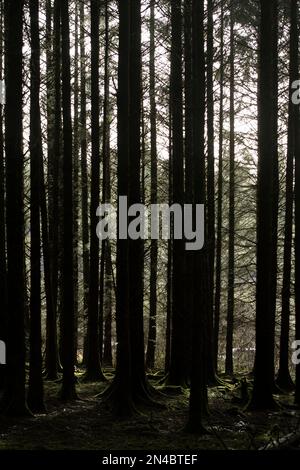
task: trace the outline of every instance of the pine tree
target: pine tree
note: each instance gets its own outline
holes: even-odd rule
[[[204,432],[203,419],[207,411],[207,354],[205,337],[208,317],[208,292],[207,275],[208,251],[205,245],[203,249],[195,252],[193,284],[194,299],[201,298],[201,304],[194,302],[193,313],[192,362],[189,413],[187,431],[200,434]],[[194,177],[194,204],[205,204],[206,197],[204,135],[205,117],[205,67],[203,31],[204,21],[204,1],[192,0],[192,46],[193,108],[193,155]]]
[[[30,182],[31,186],[30,191],[30,226],[31,242],[30,265],[31,291],[30,289],[30,364],[29,377],[28,404],[31,410],[35,412],[40,412],[45,411],[43,391],[42,366],[42,343],[41,320],[41,238],[40,227],[41,187],[42,164],[43,160],[42,151],[41,119],[40,104],[40,49],[39,26],[39,7],[38,0],[30,0],[30,20],[31,42],[31,73],[30,96]]]
[[[234,259],[235,255],[235,176],[235,131],[234,127],[235,123],[235,115],[234,96],[235,80],[234,75],[235,71],[234,60],[234,18],[233,1],[231,0],[230,7],[230,162],[229,175],[230,179],[229,184],[229,237],[228,260],[228,287],[227,310],[227,324],[226,347],[225,370],[228,375],[233,375],[233,337],[234,315],[234,294],[235,272],[235,263]]]
[[[73,263],[74,259],[73,246],[73,169],[72,142],[71,96],[70,58],[69,7],[67,0],[60,1],[61,8],[62,58],[61,71],[62,69],[62,98],[63,120],[63,144],[64,148],[63,163],[63,270],[62,277],[63,285],[62,298],[61,337],[62,355],[63,379],[61,393],[62,400],[71,400],[77,398],[75,387],[74,362],[74,302]]]
[[[289,81],[290,89],[289,100],[288,137],[287,160],[286,164],[285,209],[284,248],[283,271],[283,281],[281,297],[281,327],[280,344],[279,367],[276,383],[282,390],[292,390],[294,386],[289,370],[289,344],[290,322],[291,275],[292,245],[293,219],[293,206],[294,190],[293,186],[294,174],[295,139],[296,121],[296,109],[292,102],[292,95],[293,91],[292,86],[293,82],[297,79],[298,75],[297,25],[297,9],[296,2],[291,2],[290,7],[290,48]]]
[[[218,157],[218,176],[217,219],[216,248],[215,288],[214,307],[214,356],[215,370],[218,370],[219,333],[220,319],[221,289],[221,272],[222,250],[222,229],[223,195],[223,129],[224,107],[224,1],[221,0],[220,37],[220,84],[219,122]]]
[[[171,65],[170,88],[171,125],[172,133],[172,186],[173,190],[172,201],[174,204],[178,204],[182,207],[184,200],[184,185],[183,148],[184,144],[183,135],[183,94],[182,96],[183,85],[182,74],[183,76],[182,55],[183,51],[182,44],[182,31],[183,25],[181,8],[182,4],[181,0],[171,0]],[[172,314],[171,347],[168,383],[175,385],[186,385],[187,381],[187,370],[184,358],[185,336],[183,332],[184,324],[184,293],[183,289],[184,281],[184,243],[183,239],[172,239]]]
[[[89,286],[88,314],[87,337],[88,344],[85,380],[106,380],[101,369],[100,360],[99,337],[99,240],[96,232],[97,220],[96,212],[100,201],[100,126],[99,122],[100,108],[99,75],[99,53],[100,49],[99,38],[100,10],[100,0],[91,0],[91,124],[92,140],[91,173],[91,188],[90,221],[93,228],[90,233]]]
[[[155,74],[156,69],[155,66],[155,1],[151,0],[150,7],[150,62],[149,66],[150,82],[150,107],[151,147],[151,204],[157,204],[157,129],[156,122],[157,120]],[[158,244],[156,239],[151,240],[150,255],[150,302],[149,325],[148,342],[147,346],[146,365],[146,369],[153,369],[155,364],[156,337],[157,307],[157,272],[158,250]]]
[[[276,81],[277,75],[273,73],[277,63],[277,2],[266,2],[261,0],[260,4],[261,14],[259,45],[259,73],[258,96],[258,172],[257,195],[257,266],[256,289],[256,347],[253,396],[250,405],[251,409],[266,409],[274,407],[273,393],[274,379],[274,322],[273,279],[274,272],[273,267],[273,224],[274,168],[277,164],[276,139],[275,129],[277,120],[274,103],[277,87]]]
[[[6,0],[4,5],[5,11],[6,44],[5,51],[6,96],[5,119],[6,186],[6,218],[7,240],[7,288],[8,298],[7,335],[7,380],[3,404],[4,413],[11,415],[19,416],[28,414],[25,390],[25,298],[24,289],[25,285],[24,272],[24,218],[23,195],[23,166],[22,87],[22,66],[23,0],[13,2]]]

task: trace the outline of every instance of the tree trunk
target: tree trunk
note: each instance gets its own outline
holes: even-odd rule
[[[183,139],[183,99],[182,92],[183,88],[182,77],[183,73],[182,66],[182,37],[181,39],[182,25],[181,0],[171,0],[171,62],[170,95],[172,138],[173,202],[183,207],[184,199]],[[173,251],[172,294],[172,319],[171,342],[171,351],[168,383],[174,385],[180,385],[185,386],[188,382],[186,365],[183,352],[185,347],[184,320],[184,242],[183,237],[180,239],[173,239],[172,244]]]
[[[100,197],[100,126],[99,122],[100,110],[99,71],[99,53],[100,49],[99,38],[100,10],[100,0],[91,0],[91,104],[91,135],[92,145],[91,168],[91,191],[90,214],[90,221],[92,228],[90,233],[89,284],[88,317],[87,342],[87,359],[85,380],[97,381],[106,380],[101,369],[100,359],[99,338],[99,251],[99,240],[96,233],[97,219],[96,211],[99,205]]]
[[[260,410],[274,408],[273,392],[274,380],[274,326],[273,275],[273,236],[272,232],[273,226],[274,168],[277,164],[276,159],[277,136],[274,132],[277,115],[274,105],[275,95],[277,88],[276,77],[274,73],[277,63],[277,2],[267,2],[261,0],[261,17],[259,47],[258,115],[258,172],[257,195],[257,267],[256,290],[256,347],[253,396],[249,408]]]
[[[156,125],[157,115],[156,104],[155,69],[155,0],[151,0],[150,9],[150,62],[149,66],[150,80],[150,116],[151,138],[151,204],[157,204],[157,132]],[[157,298],[157,272],[158,250],[158,243],[156,239],[151,240],[150,255],[150,302],[149,325],[148,339],[146,359],[146,369],[154,369],[155,363],[156,337]]]
[[[79,288],[78,269],[78,255],[79,233],[79,225],[78,221],[79,217],[79,68],[78,64],[79,60],[79,31],[78,6],[76,2],[75,7],[75,22],[74,29],[75,27],[74,62],[74,131],[73,154],[73,187],[74,195],[73,199],[74,215],[74,236],[73,240],[74,260],[73,264],[74,276],[74,319],[75,317],[74,326],[74,355],[75,353],[74,361],[77,365],[78,333],[78,317],[79,313],[78,308],[79,308],[78,301]]]
[[[60,87],[61,75],[60,64],[61,50],[61,43],[60,36],[61,32],[60,23],[60,5],[58,0],[54,1],[54,14],[53,25],[54,29],[53,50],[53,63],[50,70],[48,61],[48,88],[50,87],[51,79],[49,75],[54,73],[54,105],[50,112],[53,113],[53,143],[53,147],[48,148],[48,155],[49,192],[48,196],[49,204],[49,265],[51,280],[53,312],[48,311],[46,323],[46,342],[45,365],[45,373],[47,378],[51,380],[56,380],[59,364],[59,360],[57,336],[58,287],[58,264],[59,250],[58,246],[59,240],[59,226],[57,219],[59,212],[59,178],[60,180],[59,163],[61,156],[61,91]],[[48,114],[48,121],[50,117]]]
[[[214,149],[214,103],[213,80],[214,48],[213,14],[214,10],[214,0],[208,0],[207,7],[207,230],[208,236],[207,240],[208,244],[208,310],[207,352],[208,358],[208,380],[209,384],[216,384],[216,376],[214,360],[213,330],[214,312],[214,278],[215,256],[215,170],[214,166],[215,162]]]
[[[126,416],[131,414],[136,410],[133,402],[131,382],[131,370],[130,329],[128,289],[129,285],[128,258],[128,239],[120,239],[120,233],[118,228],[116,271],[116,321],[117,343],[117,356],[116,373],[113,386],[108,389],[108,397],[112,399],[115,413],[120,416]],[[118,197],[123,196],[128,196],[128,184],[127,177],[129,169],[129,92],[130,44],[130,12],[129,3],[119,0],[118,4],[119,8],[119,47],[118,78],[118,133],[118,190],[117,188]],[[119,223],[121,214],[118,209],[117,218]]]
[[[227,317],[226,351],[225,366],[225,371],[227,375],[233,375],[233,338],[234,316],[234,295],[235,273],[235,264],[234,260],[235,252],[235,128],[234,130],[235,120],[234,91],[235,83],[234,72],[235,74],[234,59],[234,17],[233,0],[231,0],[230,7],[230,151],[229,174],[229,217],[228,264],[228,280]]]
[[[111,203],[111,178],[110,174],[111,170],[110,157],[110,90],[109,86],[110,82],[109,59],[109,43],[110,39],[109,30],[109,16],[108,5],[106,1],[105,6],[105,65],[104,90],[103,135],[103,202],[107,203]],[[109,240],[102,240],[102,256],[104,264],[103,269],[103,310],[102,317],[104,324],[103,353],[103,364],[110,367],[112,366],[112,346],[111,342],[112,330],[112,278],[111,253],[111,249]]]
[[[222,253],[222,222],[223,200],[223,129],[224,107],[224,2],[221,0],[221,6],[220,45],[220,93],[219,116],[219,125],[218,170],[218,188],[217,211],[217,229],[216,252],[216,269],[214,309],[214,355],[215,371],[218,371],[219,332],[220,321],[221,287],[221,275]]]
[[[30,362],[29,377],[28,404],[31,410],[35,412],[43,412],[45,408],[44,404],[42,370],[42,343],[41,320],[41,246],[40,223],[41,178],[41,172],[43,159],[42,152],[41,118],[39,98],[40,92],[40,50],[39,27],[39,9],[38,0],[30,0],[31,65],[30,100],[30,210],[30,234],[31,238],[30,267],[31,290],[30,291]]]
[[[288,132],[288,141],[286,171],[285,202],[284,250],[283,263],[283,280],[281,298],[281,324],[280,345],[279,368],[276,382],[279,388],[283,390],[290,390],[294,388],[289,369],[289,341],[290,319],[291,278],[292,235],[293,231],[293,201],[294,195],[293,190],[294,168],[295,141],[296,121],[296,111],[295,106],[292,102],[292,95],[293,91],[292,86],[293,82],[297,79],[298,75],[297,24],[297,7],[296,2],[291,2],[290,9],[290,45],[289,84],[290,88],[289,103]]]
[[[87,345],[86,324],[86,320],[88,308],[89,276],[89,231],[88,208],[88,184],[87,161],[87,135],[86,128],[87,124],[86,105],[86,63],[85,40],[85,15],[84,4],[82,1],[80,4],[80,84],[80,135],[81,161],[80,165],[81,169],[81,216],[82,238],[82,253],[83,275],[83,313],[84,335],[83,358],[83,363],[86,364],[87,358]]]
[[[299,132],[300,118],[299,105],[295,111],[295,147],[295,320],[296,324],[295,339],[300,342],[300,139]],[[296,366],[296,380],[295,403],[300,406],[300,362]],[[298,37],[299,33],[299,26],[295,31],[294,44],[295,50],[298,51],[298,47],[299,41]],[[295,12],[294,19],[298,26],[298,19],[299,15],[297,14],[298,10],[297,8],[298,4],[297,0],[294,3]],[[297,70],[298,72],[299,58],[297,53]],[[299,73],[297,77],[299,80]]]
[[[185,180],[185,204],[192,204],[194,195],[193,179],[194,175],[193,150],[193,119],[192,112],[193,108],[192,69],[192,55],[191,32],[192,25],[191,6],[191,0],[185,0],[184,5],[184,40],[185,72],[184,82],[185,92]],[[186,357],[187,377],[190,378],[191,371],[190,367],[192,359],[192,314],[194,305],[193,290],[193,281],[194,251],[187,251],[185,254],[185,278],[184,282],[185,294],[185,326],[186,342],[185,351],[182,352]]]
[[[25,390],[25,294],[24,289],[25,285],[24,272],[24,218],[23,195],[23,153],[22,130],[22,40],[23,0],[13,2],[6,0],[5,5],[6,55],[6,92],[5,125],[6,177],[6,217],[7,239],[7,278],[8,294],[7,339],[7,380],[4,398],[4,412],[10,415],[19,416],[28,414]]]
[[[0,338],[1,342],[6,340],[7,314],[7,277],[6,254],[6,241],[5,218],[5,182],[4,159],[3,113],[3,104],[0,102],[0,305],[2,306],[0,312],[0,330],[1,334]],[[3,81],[3,47],[4,43],[3,26],[3,2],[1,2],[0,11],[0,80]],[[5,385],[5,365],[0,364],[0,392]]]
[[[61,326],[62,339],[61,337],[62,354],[63,378],[61,393],[62,400],[71,400],[77,398],[75,387],[74,362],[74,294],[73,271],[74,254],[73,245],[73,171],[72,138],[71,101],[70,51],[70,41],[69,26],[70,22],[68,4],[68,0],[61,0],[61,20],[62,42],[62,97],[63,119],[63,139],[64,147],[63,170],[63,278],[63,288]]]
[[[208,255],[207,245],[202,250],[196,251],[194,259],[194,275],[193,280],[194,298],[201,297],[201,310],[195,303],[193,311],[192,366],[188,424],[186,429],[191,432],[200,434],[206,431],[203,426],[203,418],[207,411],[207,393],[206,389],[207,377],[207,351],[205,338],[208,316],[208,288],[207,277]],[[194,204],[205,204],[206,199],[204,134],[205,120],[205,66],[203,29],[204,31],[204,0],[192,0],[192,53],[193,99],[193,143],[194,177]]]

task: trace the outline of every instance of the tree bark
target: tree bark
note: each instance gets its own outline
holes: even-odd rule
[[[235,128],[235,119],[234,90],[235,86],[234,45],[234,19],[233,0],[231,0],[230,7],[230,150],[229,173],[229,229],[228,234],[229,238],[228,245],[228,260],[227,313],[226,351],[225,366],[225,371],[227,375],[233,375],[233,339],[234,317],[234,301],[235,267],[234,257],[235,255]]]
[[[156,69],[155,66],[155,0],[151,0],[150,7],[150,62],[149,66],[150,82],[150,110],[151,158],[151,204],[157,204],[157,129],[156,122],[157,120],[155,74]],[[151,240],[150,255],[150,302],[149,325],[148,339],[146,359],[146,367],[148,370],[154,369],[155,363],[156,340],[157,294],[157,273],[158,251],[158,243],[156,239]]]
[[[74,326],[75,322],[74,313],[74,301],[73,264],[74,260],[73,239],[73,171],[72,140],[71,97],[70,48],[70,39],[69,26],[70,22],[68,4],[68,0],[61,0],[61,21],[62,43],[62,98],[63,120],[63,139],[64,147],[63,170],[63,272],[62,280],[63,280],[61,328],[61,332],[62,336],[61,340],[62,354],[63,376],[61,395],[61,400],[72,400],[77,398],[75,387],[74,362]]]
[[[289,80],[290,92],[289,96],[288,137],[286,172],[285,201],[284,251],[283,262],[283,280],[281,296],[281,325],[280,344],[279,367],[276,383],[280,389],[287,390],[292,390],[294,386],[289,369],[289,341],[290,319],[291,278],[292,243],[293,223],[294,174],[295,137],[296,123],[296,111],[295,106],[292,102],[292,94],[293,92],[292,85],[298,76],[298,65],[297,35],[298,31],[297,22],[297,7],[296,2],[291,2],[290,7],[290,51]]]
[[[99,122],[100,108],[99,73],[99,57],[100,47],[99,36],[100,14],[100,0],[91,0],[91,104],[91,130],[92,134],[91,179],[91,189],[90,218],[92,229],[90,233],[89,284],[88,316],[87,337],[87,358],[85,380],[98,381],[106,380],[101,369],[100,359],[99,336],[99,240],[96,233],[97,219],[96,211],[99,205],[100,197],[100,126]]]
[[[219,332],[220,324],[221,289],[221,275],[222,253],[222,228],[223,196],[223,129],[224,107],[224,2],[221,0],[221,4],[220,47],[220,93],[219,116],[219,131],[218,154],[218,180],[217,217],[216,262],[215,287],[214,310],[214,357],[215,371],[218,371]]]
[[[28,414],[25,390],[25,316],[24,241],[23,172],[22,101],[22,40],[23,0],[12,1],[5,0],[5,13],[6,47],[5,51],[6,91],[5,126],[6,178],[6,217],[7,239],[7,274],[8,306],[6,346],[7,358],[7,380],[4,398],[4,412],[9,415],[20,416]]]
[[[207,345],[205,339],[208,317],[208,284],[207,280],[208,252],[207,245],[200,250],[195,252],[193,284],[194,298],[201,298],[201,307],[194,303],[193,314],[192,362],[189,413],[187,427],[188,432],[201,434],[205,432],[203,424],[203,418],[207,412]],[[205,64],[203,32],[204,28],[204,0],[192,0],[192,60],[193,94],[193,149],[194,183],[194,204],[205,204],[206,198],[205,169],[204,132],[205,124]]]
[[[260,410],[274,408],[275,404],[273,399],[274,375],[274,317],[273,284],[274,267],[272,259],[275,255],[273,251],[274,245],[273,241],[274,215],[273,208],[274,186],[274,169],[277,165],[276,158],[277,136],[274,132],[277,120],[274,103],[277,86],[276,82],[277,74],[274,75],[274,70],[277,66],[277,2],[266,2],[261,0],[260,4],[261,14],[259,48],[258,114],[258,171],[257,194],[257,266],[256,289],[256,347],[253,396],[249,408]]]
[[[30,234],[31,238],[30,265],[30,277],[31,281],[30,300],[30,362],[29,377],[28,404],[31,410],[35,412],[41,412],[45,411],[42,371],[42,343],[41,320],[41,236],[40,231],[41,179],[43,158],[42,151],[41,119],[40,104],[40,49],[39,26],[39,9],[38,0],[30,0],[30,22],[31,44],[31,56],[30,69],[31,73],[30,86],[30,200]]]

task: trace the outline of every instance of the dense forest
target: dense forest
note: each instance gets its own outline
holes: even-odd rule
[[[0,0],[0,449],[243,449],[298,448],[300,444],[300,91],[299,60],[300,2],[292,0]],[[146,235],[148,212],[158,207],[168,218]],[[115,229],[114,236],[108,236],[110,222]]]

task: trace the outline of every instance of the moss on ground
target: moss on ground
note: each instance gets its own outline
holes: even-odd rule
[[[80,400],[65,405],[58,400],[60,383],[45,382],[45,395],[48,413],[25,419],[16,419],[0,418],[0,449],[52,449],[129,450],[167,450],[178,449],[182,450],[221,449],[258,449],[299,428],[300,418],[300,411],[292,408],[292,394],[276,397],[284,406],[276,412],[268,413],[245,413],[242,406],[236,405],[236,399],[239,395],[239,382],[225,381],[224,385],[209,389],[210,415],[206,424],[211,434],[199,437],[187,434],[183,431],[186,423],[188,408],[188,389],[160,388],[164,395],[162,399],[166,407],[162,410],[143,410],[142,414],[129,420],[118,420],[112,414],[105,401],[99,400],[99,394],[108,385],[101,383],[81,383],[79,374],[77,389]]]

